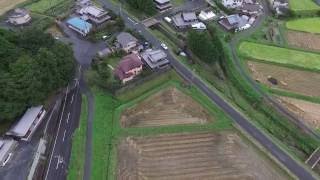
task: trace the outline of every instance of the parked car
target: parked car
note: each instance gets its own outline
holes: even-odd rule
[[[161,46],[164,50],[168,50],[168,48],[166,44],[162,43],[161,42]]]

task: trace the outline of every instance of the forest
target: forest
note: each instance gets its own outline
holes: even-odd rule
[[[73,51],[69,46],[57,41],[50,35],[36,29],[27,29],[17,32],[0,29],[0,122],[8,121],[12,121],[23,114],[26,109],[31,106],[42,104],[48,97],[59,89],[67,85],[73,74],[74,62]]]

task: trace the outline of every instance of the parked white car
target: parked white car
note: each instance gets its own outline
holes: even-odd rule
[[[164,17],[164,20],[169,23],[173,22],[172,21],[172,19],[168,17]]]
[[[168,48],[166,44],[162,43],[161,42],[161,46],[164,50],[168,50]]]

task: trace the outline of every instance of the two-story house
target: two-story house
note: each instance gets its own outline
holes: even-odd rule
[[[138,45],[138,41],[135,37],[130,34],[126,32],[121,32],[121,33],[117,35],[116,39],[120,46],[125,52],[129,53],[133,51]]]
[[[133,53],[122,58],[117,67],[115,68],[114,73],[117,78],[124,84],[129,81],[131,80],[142,72],[142,66],[143,64],[140,57],[137,54]]]

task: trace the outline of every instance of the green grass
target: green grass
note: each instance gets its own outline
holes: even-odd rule
[[[289,0],[289,5],[291,10],[296,11],[311,11],[320,10],[320,7],[312,0]]]
[[[316,18],[307,18],[291,20],[286,23],[286,27],[289,29],[293,30],[306,32],[313,33],[320,33],[320,18],[318,17]]]
[[[171,0],[171,3],[175,6],[180,6],[184,4],[185,2],[185,0]]]
[[[112,95],[104,92],[99,89],[95,88],[93,89],[94,97],[94,113],[93,136],[93,140],[92,155],[93,153],[92,162],[92,166],[91,179],[97,179],[102,180],[107,178],[108,174],[108,164],[111,152],[112,141],[113,135],[113,120],[114,120],[113,116],[115,107],[118,106],[118,102],[114,99]]]
[[[82,103],[80,121],[79,127],[75,132],[73,136],[72,142],[71,159],[70,159],[68,175],[67,179],[72,180],[74,180],[83,179],[83,175],[85,156],[85,149],[86,133],[87,111],[87,101],[86,96],[82,96]]]
[[[44,14],[52,16],[61,16],[59,17],[67,16],[68,13],[71,9],[73,2],[74,1],[68,0],[39,0],[39,1],[32,3],[26,6],[26,8],[33,12]]]
[[[283,48],[261,44],[249,42],[242,42],[239,47],[240,54],[248,58],[252,58],[258,60],[266,61],[267,62],[281,64],[285,66],[291,67],[295,67],[305,69],[317,71],[320,71],[320,54],[312,53],[301,51]]]
[[[29,10],[40,13],[44,13],[45,12],[51,8],[59,4],[60,3],[61,3],[65,0],[41,0],[39,1],[38,1],[26,7],[29,9]]]
[[[180,78],[175,75],[175,72],[171,71],[170,72],[163,74],[159,75],[157,78],[147,81],[138,87],[130,88],[130,90],[125,91],[118,94],[117,95],[117,99],[118,99],[122,102],[127,102],[137,97],[142,94],[162,85],[171,80],[174,79],[178,80]]]

